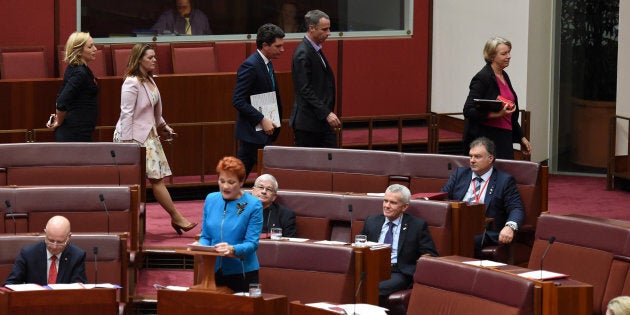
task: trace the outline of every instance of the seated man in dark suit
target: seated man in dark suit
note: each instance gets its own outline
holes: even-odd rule
[[[256,179],[253,187],[252,194],[261,200],[263,207],[263,222],[262,233],[269,233],[271,228],[282,228],[282,237],[295,237],[296,232],[295,221],[295,215],[293,211],[286,207],[276,202],[278,187],[277,180],[271,174],[262,174]]]
[[[33,283],[43,285],[59,283],[86,283],[85,264],[86,252],[79,248],[69,243],[71,237],[70,226],[68,219],[62,216],[55,216],[48,220],[45,230],[45,240],[22,248],[14,264],[13,269],[6,280],[4,285],[11,284]]]
[[[424,220],[405,213],[409,205],[410,192],[407,187],[397,184],[393,184],[387,188],[384,196],[382,214],[367,217],[361,234],[366,235],[368,241],[392,244],[391,263],[391,279],[379,282],[379,305],[386,307],[388,298],[391,293],[409,288],[412,282],[417,260],[423,255],[437,256],[438,254],[428,228],[427,224]]]
[[[484,246],[511,243],[515,233],[524,221],[525,216],[524,207],[514,178],[509,174],[501,171],[494,167],[495,145],[489,138],[479,137],[470,144],[470,167],[461,167],[455,170],[441,191],[448,192],[448,199],[479,203],[485,203],[486,217],[493,219],[492,228],[486,228],[485,237],[478,234],[475,238],[475,256],[481,259],[481,250]]]
[[[193,0],[175,0],[175,8],[167,10],[161,14],[157,21],[151,28],[159,34],[190,35],[208,35],[212,34],[209,23],[208,18],[205,13],[194,6]]]

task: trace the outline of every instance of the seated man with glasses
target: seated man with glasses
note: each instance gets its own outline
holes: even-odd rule
[[[265,236],[269,233],[271,228],[282,228],[282,237],[295,237],[296,233],[295,222],[295,214],[288,208],[275,202],[277,196],[278,184],[276,178],[269,174],[263,174],[256,179],[253,187],[252,194],[262,201],[263,209],[263,223],[262,232]]]
[[[11,284],[33,283],[43,285],[59,283],[86,283],[85,264],[86,252],[78,247],[68,243],[71,237],[70,227],[70,223],[68,219],[62,216],[54,216],[48,221],[44,230],[45,234],[45,240],[22,248],[14,264],[13,269],[6,280],[4,285]]]

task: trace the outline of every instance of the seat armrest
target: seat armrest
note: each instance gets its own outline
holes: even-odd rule
[[[412,292],[412,289],[407,289],[405,290],[398,291],[389,295],[388,300],[388,305],[390,310],[389,315],[403,315],[407,313],[407,309]]]

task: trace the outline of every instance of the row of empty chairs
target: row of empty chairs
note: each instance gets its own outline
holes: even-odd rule
[[[32,47],[14,47],[0,48],[0,79],[35,79],[51,77],[48,69],[46,52],[43,46],[34,46]],[[164,51],[170,49],[172,73],[179,74],[211,73],[219,71],[215,49],[215,44],[211,42],[199,42],[197,43],[181,43],[163,44],[155,48]],[[96,59],[88,64],[90,68],[96,77],[111,76],[121,76],[125,73],[133,44],[113,44],[109,45],[97,45]],[[67,65],[64,61],[65,53],[65,46],[60,44],[57,49],[58,76],[62,78]],[[244,50],[240,58],[242,62],[247,55]]]

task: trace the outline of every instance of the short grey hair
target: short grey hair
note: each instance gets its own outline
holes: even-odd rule
[[[254,185],[258,185],[260,181],[268,181],[272,182],[273,187],[276,192],[278,191],[278,183],[276,179],[273,175],[269,174],[263,174],[256,178]]]
[[[411,196],[411,194],[409,188],[403,185],[397,184],[393,184],[388,187],[387,188],[387,192],[394,193],[400,193],[401,195],[401,200],[403,204],[408,204],[410,200]]]
[[[312,11],[308,11],[305,15],[305,25],[308,30],[309,25],[317,26],[317,25],[322,17],[323,18],[330,20],[329,16],[324,12],[320,10],[310,10]]]
[[[471,149],[478,146],[483,146],[491,156],[496,157],[496,147],[493,141],[488,138],[484,137],[480,137],[471,142],[471,143],[469,147]]]

